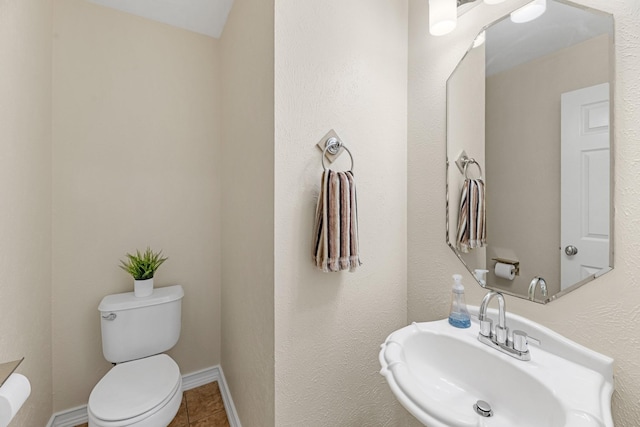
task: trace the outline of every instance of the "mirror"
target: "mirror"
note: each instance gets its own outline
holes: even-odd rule
[[[545,13],[532,21],[516,24],[509,15],[486,27],[460,62],[447,82],[447,243],[469,271],[486,270],[486,275],[479,273],[476,278],[481,285],[501,292],[545,303],[565,294],[611,270],[613,266],[612,165],[610,153],[612,148],[613,24],[612,15],[563,1],[547,0]]]

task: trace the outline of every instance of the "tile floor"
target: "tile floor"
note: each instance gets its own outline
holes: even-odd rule
[[[229,423],[227,417],[219,387],[217,382],[213,382],[184,392],[181,406],[178,413],[168,427],[229,427]],[[88,427],[87,423],[75,427]]]

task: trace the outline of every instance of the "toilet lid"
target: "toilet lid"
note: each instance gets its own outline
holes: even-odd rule
[[[176,363],[168,356],[164,354],[119,364],[114,367],[100,380],[91,393],[89,399],[89,408],[96,417],[108,421],[115,421],[133,418],[151,410],[173,395],[180,382],[180,371]]]

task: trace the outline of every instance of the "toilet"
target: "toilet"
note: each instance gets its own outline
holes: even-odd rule
[[[182,286],[178,285],[155,289],[150,297],[135,297],[133,292],[109,295],[103,298],[98,308],[101,316],[102,348],[105,359],[116,365],[95,385],[90,395],[87,409],[90,427],[165,427],[170,424],[177,413],[182,399],[182,380],[178,364],[167,355],[162,353],[172,348],[178,341],[181,329],[181,307],[184,294]]]

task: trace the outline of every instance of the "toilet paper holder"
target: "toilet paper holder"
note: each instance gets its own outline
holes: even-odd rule
[[[501,263],[513,265],[515,267],[515,271],[514,272],[516,276],[519,276],[519,261],[496,257],[491,260]]]
[[[13,361],[0,364],[0,388],[4,384],[9,377],[16,369],[20,365],[24,359],[23,356],[21,359]]]
[[[7,427],[27,400],[31,393],[31,386],[28,378],[21,374],[15,372],[15,370],[25,358],[11,362],[0,364],[1,376],[2,383],[0,387],[0,427]]]

